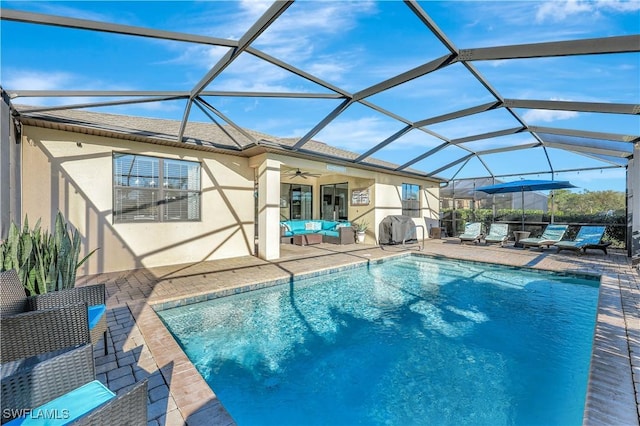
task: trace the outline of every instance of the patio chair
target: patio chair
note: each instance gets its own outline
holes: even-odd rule
[[[600,244],[606,228],[605,226],[582,226],[576,236],[573,240],[560,241],[554,244],[558,251],[567,250],[578,252],[582,249],[585,253],[587,248],[599,248],[606,254],[606,248],[607,244]]]
[[[109,424],[147,425],[147,380],[140,381],[127,391],[115,394],[95,378],[95,370],[92,344],[87,344],[3,364],[1,373],[2,423],[21,425],[51,420],[54,415],[59,424],[101,425]]]
[[[28,297],[15,269],[0,273],[0,319],[2,330],[0,361],[4,362],[15,359],[24,358],[74,345],[97,341],[104,337],[104,354],[108,352],[106,337],[107,326],[106,319],[105,289],[104,284],[69,289]]]
[[[538,247],[542,249],[546,246],[548,248],[558,242],[561,241],[569,225],[564,225],[548,224],[540,238],[527,238],[519,240],[519,244],[521,244],[523,248],[534,247]]]
[[[501,248],[508,239],[508,224],[504,224],[492,223],[489,230],[488,234],[484,237],[485,243],[500,243]]]
[[[465,224],[465,232],[457,237],[461,240],[460,243],[467,242],[472,242],[476,243],[479,242],[483,235],[482,232],[482,223],[478,222],[474,222]]]

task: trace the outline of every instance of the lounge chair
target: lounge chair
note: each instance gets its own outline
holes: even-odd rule
[[[482,232],[482,224],[479,222],[474,222],[465,224],[465,232],[457,237],[461,240],[460,243],[467,242],[473,242],[475,243],[479,242],[483,235]]]
[[[489,232],[484,238],[486,243],[500,243],[501,248],[508,239],[508,224],[491,223],[490,227]]]
[[[523,248],[532,247],[538,247],[542,249],[544,245],[548,248],[558,242],[561,241],[569,225],[563,225],[549,224],[545,229],[542,235],[538,238],[526,238],[519,241]]]
[[[569,250],[578,252],[582,249],[585,253],[587,248],[600,248],[606,255],[606,244],[600,244],[606,228],[605,226],[582,226],[579,231],[574,240],[560,241],[554,244],[558,251],[559,252],[563,250]]]
[[[104,337],[104,353],[107,354],[106,334],[107,330],[105,296],[105,285],[101,284],[51,292],[46,294],[27,297],[25,290],[15,270],[0,272],[0,319],[2,330],[0,360],[4,362],[89,342],[94,343]]]
[[[115,394],[96,379],[92,344],[87,344],[2,364],[1,379],[1,393],[3,409],[2,421],[13,420],[7,424],[41,424],[46,420],[51,421],[53,415],[58,422],[54,424],[95,425],[109,424],[120,425],[147,425],[147,381],[143,380],[134,385],[128,391]],[[34,415],[41,417],[33,419]]]

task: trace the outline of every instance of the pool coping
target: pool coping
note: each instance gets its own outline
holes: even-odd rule
[[[599,276],[600,280],[597,313],[583,421],[584,425],[618,424],[638,425],[638,408],[633,380],[631,354],[629,329],[640,332],[639,325],[627,324],[624,312],[621,278],[619,274],[608,272],[599,273],[566,271],[560,271],[536,267],[512,265],[416,252],[402,252],[375,259],[361,259],[340,266],[323,268],[303,273],[292,273],[289,277],[257,282],[223,290],[206,292],[192,296],[169,298],[157,303],[144,303],[145,308],[139,309],[140,315],[135,319],[142,324],[141,330],[150,326],[155,330],[149,343],[151,352],[155,355],[158,351],[170,354],[164,359],[160,355],[158,365],[167,362],[177,363],[184,376],[190,380],[185,384],[178,376],[178,383],[172,378],[172,393],[181,412],[189,424],[205,424],[212,421],[224,425],[236,423],[189,360],[157,314],[161,310],[289,283],[294,279],[310,278],[384,262],[401,257],[414,256],[490,264],[534,271],[593,278]],[[197,400],[205,403],[193,404],[195,394]],[[189,388],[185,395],[179,389]],[[205,423],[198,423],[198,419],[202,419]],[[181,354],[176,359],[175,352]]]
[[[400,253],[395,255],[383,258],[375,259],[368,259],[357,261],[336,267],[330,267],[300,274],[293,274],[287,278],[280,278],[272,280],[263,281],[256,283],[233,288],[203,293],[198,295],[185,298],[179,297],[165,301],[150,304],[155,312],[173,308],[234,295],[285,284],[290,284],[294,279],[298,280],[312,278],[367,266],[367,265],[381,263],[402,257],[411,256],[413,253]]]
[[[627,324],[625,315],[615,315],[614,313],[624,312],[621,277],[606,273],[601,276],[599,292],[597,314],[595,327],[583,421],[583,425],[601,425],[605,424],[628,425],[638,425],[639,417],[634,386],[629,331],[633,332],[633,324]],[[636,333],[639,328],[637,323],[635,329]]]

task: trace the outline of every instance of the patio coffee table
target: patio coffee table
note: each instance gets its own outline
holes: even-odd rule
[[[318,244],[322,243],[322,234],[302,234],[298,235],[293,235],[293,243],[302,246],[307,245]]]

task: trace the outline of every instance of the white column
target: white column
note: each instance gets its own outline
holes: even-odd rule
[[[280,256],[280,189],[280,162],[276,160],[266,158],[258,165],[258,256],[263,259],[267,260],[278,259]]]

